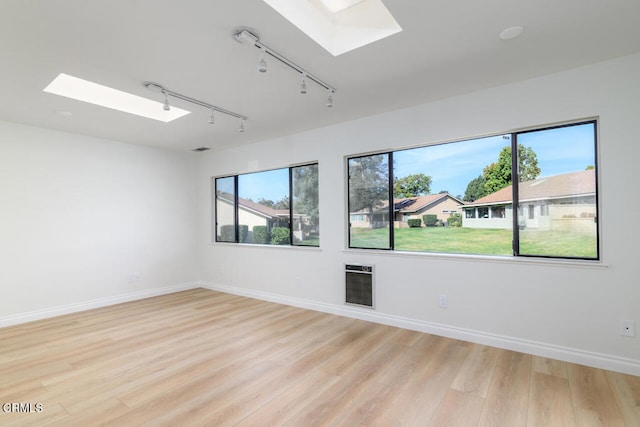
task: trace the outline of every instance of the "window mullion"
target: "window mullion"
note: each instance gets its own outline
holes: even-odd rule
[[[235,236],[235,243],[240,243],[239,220],[239,211],[238,188],[238,176],[234,174],[233,178],[234,182],[234,214],[235,232],[234,230]]]
[[[395,220],[394,215],[394,194],[393,184],[394,180],[393,171],[393,152],[388,152],[388,166],[389,188],[389,249],[393,250],[395,245],[394,238],[395,238],[394,229],[394,224]]]
[[[293,168],[290,167],[289,170],[289,245],[293,246],[293,235],[294,231],[293,228],[294,224],[293,211]]]
[[[517,133],[511,133],[511,171],[512,193],[512,215],[513,219],[512,234],[513,239],[512,242],[513,255],[515,256],[519,255],[520,250],[519,231],[519,194],[518,189],[519,185],[518,156],[518,142]]]

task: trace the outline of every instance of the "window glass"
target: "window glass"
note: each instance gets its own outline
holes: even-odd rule
[[[219,178],[215,179],[215,217],[216,241],[223,242],[236,242],[236,237],[235,231],[236,227],[235,210],[234,206],[235,202],[235,177],[229,177]]]
[[[382,154],[348,158],[349,247],[404,250],[408,251],[598,259],[598,218],[596,166],[596,121],[396,151]]]
[[[215,183],[215,215],[216,241],[271,245],[292,245],[319,246],[319,229],[318,164],[310,164],[301,166],[216,178]],[[293,199],[293,207],[289,201]]]
[[[292,180],[293,206],[292,219],[293,245],[319,246],[320,232],[319,202],[318,189],[318,164],[302,166],[291,168]]]
[[[350,222],[349,233],[349,246],[355,248],[368,248],[387,249],[391,248],[389,208],[389,154],[378,154],[374,155],[352,158],[348,159],[348,185],[349,213],[351,217],[355,216],[358,220]]]
[[[557,257],[598,258],[597,188],[596,182],[595,123],[590,122],[581,124],[521,133],[517,134],[518,148],[518,192],[519,206],[525,207],[526,216],[521,214],[518,218],[519,232],[519,254]]]
[[[283,245],[290,245],[289,176],[288,168],[238,175],[238,217],[239,229],[246,228],[248,237],[245,243]]]
[[[510,146],[510,135],[498,136],[429,146],[393,152],[393,172],[394,234],[393,248],[397,250],[429,252],[508,255],[512,254],[512,220],[504,214],[504,205],[492,216],[488,205],[489,195],[500,189],[497,179],[491,175],[492,181],[488,183],[488,170],[494,171],[503,151]],[[403,214],[420,221],[420,226],[408,223]],[[508,174],[503,187],[510,181],[510,162],[508,170],[500,172]]]

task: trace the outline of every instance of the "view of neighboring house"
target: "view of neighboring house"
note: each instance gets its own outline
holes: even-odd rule
[[[394,199],[394,226],[398,228],[403,228],[408,227],[408,219],[422,219],[423,215],[428,214],[436,215],[439,220],[445,223],[452,214],[461,213],[461,207],[465,202],[447,193],[442,193],[420,196]],[[373,219],[373,227],[386,226],[389,220],[389,205],[388,201],[381,202],[379,206],[374,210]],[[362,210],[350,213],[350,221],[351,227],[370,227],[370,214],[368,209],[360,209]]]
[[[242,198],[238,198],[238,224],[248,226],[249,242],[252,241],[251,237],[252,231],[254,226],[265,226],[270,230],[274,227],[289,227],[289,209],[276,209]],[[218,192],[216,201],[224,204],[217,206],[216,212],[217,216],[218,228],[224,224],[234,224],[233,195],[223,192]],[[299,229],[294,230],[294,237],[302,238],[302,225],[306,216],[293,212],[294,223]]]
[[[545,177],[519,183],[518,188],[520,202],[519,227],[524,228],[561,230],[566,229],[592,231],[595,226],[596,208],[596,182],[594,169]],[[511,185],[463,206],[463,227],[480,228],[494,228],[511,229],[513,225],[512,187]]]

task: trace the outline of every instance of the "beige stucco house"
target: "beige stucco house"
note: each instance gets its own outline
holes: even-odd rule
[[[441,193],[421,196],[394,199],[393,214],[394,226],[397,228],[403,228],[408,227],[408,219],[422,219],[423,215],[430,214],[434,214],[442,223],[446,223],[447,219],[452,215],[456,213],[462,213],[461,207],[465,202],[447,193]],[[389,220],[390,212],[388,201],[381,201],[379,205],[375,210],[373,216],[373,227],[386,226]],[[370,213],[366,208],[358,211],[350,213],[350,223],[351,227],[370,227]]]
[[[565,229],[589,231],[595,231],[596,221],[596,184],[595,169],[575,172],[545,177],[519,183],[518,187],[520,208],[518,224],[519,228],[560,230]],[[494,228],[511,229],[513,225],[512,193],[513,188],[511,185],[463,206],[464,214],[462,219],[463,227],[482,228]]]

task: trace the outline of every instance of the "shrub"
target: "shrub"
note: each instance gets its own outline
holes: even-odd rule
[[[430,227],[436,226],[438,221],[437,216],[434,214],[424,214],[422,218],[424,222],[425,226]]]
[[[254,226],[253,229],[253,239],[254,243],[259,244],[267,244],[269,241],[271,236],[270,235],[269,231],[266,226]]]
[[[457,213],[456,214],[452,214],[448,219],[447,217],[447,223],[449,226],[456,227],[460,227],[462,224],[462,218],[461,214]]]
[[[246,243],[248,239],[248,225],[239,225],[239,239],[240,243]]]
[[[235,240],[235,229],[234,225],[230,224],[225,224],[220,227],[220,240],[226,242],[234,242]]]
[[[417,228],[421,227],[422,220],[418,218],[416,219],[411,218],[413,219],[407,219],[408,226],[411,228]]]
[[[281,227],[274,227],[271,231],[271,244],[276,245],[286,245],[290,244],[290,232],[289,228]]]

